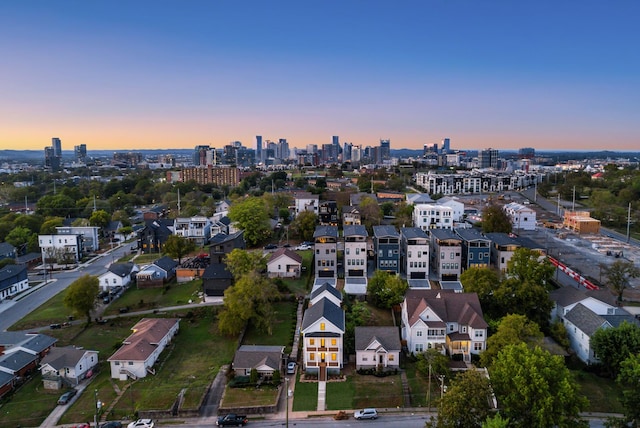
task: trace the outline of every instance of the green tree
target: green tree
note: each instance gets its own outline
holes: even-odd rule
[[[170,235],[162,248],[164,253],[173,258],[178,260],[179,263],[181,263],[183,257],[192,252],[196,249],[196,245],[192,240],[176,235]]]
[[[482,428],[508,428],[509,424],[509,419],[504,419],[500,414],[496,414],[491,417],[488,417],[482,425]]]
[[[32,233],[30,229],[23,227],[17,227],[13,228],[6,237],[5,241],[10,244],[19,249],[23,246],[29,243],[29,240],[33,233]]]
[[[371,317],[371,311],[365,303],[357,300],[351,303],[349,300],[345,300],[345,325],[344,346],[346,355],[355,353],[355,327],[360,326],[367,325]]]
[[[632,261],[616,260],[613,264],[606,269],[605,273],[608,283],[609,288],[617,294],[618,301],[622,301],[624,290],[629,287],[630,279],[640,277],[640,269],[636,268]]]
[[[376,270],[368,282],[367,289],[367,294],[371,299],[371,303],[375,306],[382,308],[389,309],[403,301],[405,293],[408,287],[407,283],[397,275],[391,274],[386,271]]]
[[[543,256],[538,252],[527,248],[521,247],[516,250],[507,264],[507,277],[514,278],[520,281],[547,287],[555,271],[554,266]]]
[[[640,354],[631,354],[621,363],[620,372],[617,378],[617,382],[623,389],[623,397],[622,402],[625,410],[624,415],[625,428],[629,423],[633,427],[637,427],[640,422]]]
[[[244,236],[246,241],[249,246],[254,246],[266,239],[271,235],[269,224],[269,215],[267,211],[267,207],[264,199],[257,197],[247,197],[246,199],[237,201],[232,204],[229,210],[229,218],[238,225],[240,229],[244,230]]]
[[[56,227],[63,226],[63,218],[59,217],[51,217],[44,221],[42,225],[40,230],[40,234],[56,234]]]
[[[292,231],[303,240],[308,241],[312,240],[315,229],[317,222],[317,216],[311,211],[303,211],[297,215],[292,223],[291,228]]]
[[[440,402],[438,412],[436,428],[472,428],[476,427],[480,428],[490,414],[491,410],[490,402],[492,393],[488,378],[481,372],[477,370],[468,370],[458,374],[451,382],[447,390],[446,398]]]
[[[627,359],[629,355],[640,353],[640,327],[635,324],[624,322],[618,326],[611,328],[599,328],[592,336],[590,343],[602,366],[611,377],[615,378],[618,376],[622,362]]]
[[[512,314],[506,316],[501,320],[496,333],[491,336],[487,339],[487,348],[480,356],[482,364],[486,367],[490,366],[501,350],[507,346],[522,343],[526,343],[530,345],[540,345],[544,336],[540,330],[539,326],[522,315]]]
[[[234,278],[239,278],[244,275],[248,274],[252,272],[260,273],[266,270],[267,264],[267,258],[260,251],[248,251],[240,249],[235,249],[230,253],[226,255],[225,262],[227,267],[232,274]]]
[[[381,221],[382,217],[382,211],[380,206],[376,200],[371,197],[366,196],[361,199],[359,207],[362,219],[362,223],[371,231],[374,225],[379,225]]]
[[[483,311],[488,317],[493,318],[496,311],[494,310],[495,304],[493,295],[499,286],[500,282],[497,271],[493,269],[485,267],[471,267],[463,272],[460,277],[460,281],[463,285],[465,292],[477,293]],[[500,307],[500,312],[503,310]]]
[[[90,225],[99,227],[103,229],[107,227],[111,220],[111,215],[107,211],[103,210],[96,210],[90,215],[89,220]]]
[[[525,315],[529,319],[535,322],[544,330],[549,324],[549,313],[553,307],[553,303],[545,286],[527,281],[520,281],[515,278],[508,278],[500,282],[500,283],[494,294],[495,301],[495,305],[502,314],[498,318],[510,313]]]
[[[531,348],[525,343],[507,346],[499,353],[490,370],[492,386],[503,413],[511,421],[510,426],[519,428],[540,427],[556,427],[563,428],[587,426],[579,417],[579,413],[585,409],[588,404],[586,398],[579,393],[579,388],[560,356],[554,356],[538,347]]]
[[[430,373],[435,380],[439,376],[445,376],[445,378],[450,378],[449,358],[438,350],[433,348],[430,348],[423,352],[416,354],[416,369],[425,376],[429,376]]]
[[[99,281],[97,277],[89,275],[85,275],[72,282],[67,288],[63,300],[63,304],[68,308],[74,311],[75,314],[79,316],[86,316],[88,324],[91,322],[91,312],[94,308],[97,296],[99,292]]]
[[[495,204],[491,204],[483,210],[482,221],[482,229],[484,233],[500,232],[505,233],[511,233],[512,229],[512,224],[508,216],[500,206]]]
[[[277,287],[272,282],[254,271],[237,279],[234,285],[225,290],[224,304],[219,316],[219,328],[222,333],[230,335],[237,335],[250,321],[257,330],[271,335],[273,326],[273,311],[271,302],[278,297]]]

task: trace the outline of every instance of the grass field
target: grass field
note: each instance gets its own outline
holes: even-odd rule
[[[272,326],[273,330],[273,335],[268,335],[263,333],[250,326],[248,328],[243,339],[243,344],[254,345],[285,345],[285,353],[290,352],[293,341],[293,337],[295,330],[297,302],[284,301],[274,303],[273,308],[275,316],[275,321]]]
[[[318,393],[318,386],[317,382],[299,382],[299,378],[297,383],[296,383],[293,401],[293,411],[313,411],[317,409]]]
[[[590,403],[586,411],[595,412],[618,413],[623,413],[623,408],[620,401],[621,397],[621,393],[618,385],[611,379],[603,378],[591,373],[580,371],[572,371],[581,388],[581,393],[587,397]]]
[[[348,375],[346,382],[328,382],[326,404],[328,410],[337,410],[354,409],[366,407],[392,407],[403,406],[402,386],[400,378],[400,375],[393,375],[381,378],[373,376],[356,375]]]
[[[107,306],[104,311],[104,315],[115,315],[119,313],[119,309],[123,307],[128,307],[132,311],[187,304],[190,300],[193,302],[201,302],[199,294],[202,290],[202,280],[198,279],[188,282],[179,284],[174,281],[161,288],[137,289],[134,284],[120,297]]]
[[[266,406],[271,405],[276,402],[278,390],[276,387],[268,386],[264,386],[258,389],[254,387],[246,388],[230,388],[227,386],[225,390],[224,397],[221,406],[226,407]]]
[[[63,303],[64,293],[61,292],[50,299],[34,311],[9,328],[9,330],[26,330],[38,327],[46,326],[55,323],[61,323],[67,320],[67,316],[72,315],[73,311],[65,307]]]

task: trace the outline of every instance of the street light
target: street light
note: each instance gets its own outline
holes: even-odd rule
[[[98,391],[96,388],[94,391],[95,407],[94,420],[95,428],[98,428],[98,415],[102,406],[102,402],[98,400]]]
[[[444,384],[445,376],[443,375],[439,375],[438,377],[441,383],[441,400],[443,400],[444,392]]]

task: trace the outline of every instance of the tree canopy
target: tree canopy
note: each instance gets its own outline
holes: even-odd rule
[[[181,236],[175,235],[170,235],[165,243],[162,248],[164,253],[175,259],[178,259],[178,263],[182,263],[182,258],[192,252],[196,249],[195,243],[191,240],[187,238]]]
[[[317,221],[317,215],[311,211],[302,211],[296,216],[291,225],[292,231],[304,241],[308,241],[312,240],[316,225]]]
[[[600,328],[592,335],[590,343],[604,370],[614,379],[619,373],[622,362],[627,359],[629,355],[640,353],[640,327],[635,324],[624,322],[618,326],[611,328]]]
[[[367,289],[367,294],[371,299],[372,304],[381,308],[389,309],[403,301],[405,293],[408,287],[407,282],[397,275],[392,274],[386,271],[376,270],[368,282]]]
[[[98,278],[87,274],[79,278],[73,282],[67,287],[63,300],[63,304],[68,308],[74,311],[78,315],[82,315],[87,317],[87,322],[91,322],[91,312],[94,308],[97,296],[99,292],[99,282]]]
[[[635,424],[630,426],[636,426],[640,420],[640,354],[631,354],[620,364],[620,371],[617,380],[618,384],[622,387],[623,391],[622,403],[625,409],[623,423],[626,428],[628,423]]]
[[[510,426],[521,428],[555,426],[561,428],[585,426],[578,414],[585,409],[588,403],[585,397],[580,394],[578,386],[560,356],[554,356],[539,347],[530,347],[524,343],[510,345],[501,350],[490,369],[492,386],[503,414],[511,421]]]
[[[243,275],[253,272],[260,273],[266,270],[267,261],[265,255],[258,251],[248,251],[240,249],[235,249],[228,254],[226,256],[225,262],[228,269],[232,274],[234,278],[239,278]]]
[[[497,331],[487,339],[487,349],[480,354],[482,364],[486,367],[490,366],[501,350],[507,346],[522,343],[526,343],[532,345],[540,345],[543,339],[543,335],[538,325],[522,315],[515,314],[511,314],[502,318],[499,324]]]
[[[482,221],[482,228],[483,232],[488,233],[498,232],[507,233],[511,233],[512,229],[512,224],[508,216],[500,206],[495,204],[491,204],[483,210]]]
[[[266,239],[272,234],[269,225],[269,216],[267,212],[267,206],[264,199],[257,197],[248,197],[243,200],[234,201],[229,210],[229,218],[233,221],[237,223],[239,228],[244,230],[244,236],[246,241],[249,246],[254,246]]]
[[[616,260],[612,265],[605,269],[605,273],[608,287],[615,292],[619,301],[622,301],[624,290],[629,287],[630,279],[640,277],[640,270],[630,261],[620,260]]]

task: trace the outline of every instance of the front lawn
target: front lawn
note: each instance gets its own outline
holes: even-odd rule
[[[231,388],[227,386],[224,393],[224,397],[220,407],[237,407],[260,406],[267,406],[272,405],[276,402],[278,394],[278,388],[271,386],[262,386],[259,388],[252,387],[240,388]]]
[[[295,390],[293,396],[293,411],[313,411],[317,410],[318,398],[318,382],[300,382],[299,379],[295,386]]]
[[[355,374],[347,377],[346,382],[327,382],[327,390],[326,405],[328,410],[337,410],[354,409],[368,407],[379,407],[383,408],[396,407],[403,407],[403,401],[402,386],[399,374],[382,377]]]
[[[243,339],[243,344],[252,345],[286,345],[285,349],[285,353],[290,352],[295,332],[296,318],[297,302],[287,301],[282,301],[273,303],[273,309],[275,316],[275,320],[272,326],[273,331],[273,335],[268,335],[255,329],[252,325],[249,325]]]
[[[572,371],[576,380],[579,384],[581,388],[581,393],[587,397],[590,403],[587,409],[590,412],[619,413],[623,413],[624,410],[620,401],[621,397],[621,392],[618,386],[614,380],[607,378],[600,377],[592,373],[581,371]]]
[[[61,323],[67,321],[67,316],[71,315],[74,312],[64,306],[63,301],[65,293],[61,292],[54,296],[35,310],[30,313],[8,329],[11,330],[28,330],[33,328],[45,326],[56,323]]]

